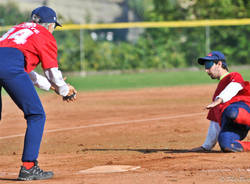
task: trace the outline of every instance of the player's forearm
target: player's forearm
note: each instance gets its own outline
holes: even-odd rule
[[[236,95],[237,95],[238,92],[243,89],[243,88],[240,83],[234,82],[230,82],[232,83],[229,83],[226,87],[215,99],[212,103],[206,106],[206,109],[210,109],[222,103],[224,103],[230,100]]]
[[[243,89],[242,85],[240,83],[234,82],[232,82],[228,84],[225,88],[216,98],[217,100],[217,98],[221,98],[223,102],[224,103],[232,99],[239,91]]]
[[[210,124],[207,135],[206,139],[203,145],[201,146],[206,150],[210,150],[216,145],[218,138],[218,136],[220,131],[220,127],[218,123],[213,121],[211,121]]]
[[[64,80],[62,76],[62,74],[60,70],[57,69],[59,68],[51,68],[49,69],[45,69],[44,71],[45,75],[51,84],[54,89],[55,87],[56,92],[60,95],[62,96],[66,96],[69,92],[69,87]]]
[[[32,70],[29,74],[30,78],[35,86],[36,86],[41,89],[48,91],[50,89],[51,85],[49,81],[48,82],[47,78],[33,71]]]
[[[218,105],[224,101],[220,98],[218,98],[210,104],[206,106],[206,109],[210,109]]]

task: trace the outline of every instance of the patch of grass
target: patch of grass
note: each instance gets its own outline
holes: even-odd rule
[[[214,83],[218,83],[218,80],[211,80],[209,76],[203,71],[170,71],[168,72],[153,72],[137,73],[115,74],[92,75],[83,77],[79,76],[67,76],[67,82],[71,83],[79,91],[95,91],[102,90],[123,89],[146,88],[155,87],[173,86],[182,85],[198,85]],[[250,81],[250,73],[248,69],[241,69],[236,71],[241,73],[244,79]],[[39,93],[43,93],[44,91],[37,88]],[[5,93],[4,89],[2,93]]]
[[[98,90],[119,89],[139,88],[152,87],[172,86],[181,85],[195,84],[210,83],[214,82],[208,78],[207,75],[202,72],[198,71],[193,72],[189,71],[183,72],[160,72],[140,73],[124,74],[102,75],[95,75],[83,77],[69,77],[68,81],[74,85],[77,89],[82,90]]]
[[[130,89],[135,88],[158,87],[170,86],[185,85],[207,84],[212,83],[218,83],[218,80],[211,80],[209,76],[203,71],[170,71],[168,72],[157,72],[135,73],[118,74],[108,75],[109,74],[103,75],[97,75],[87,76],[83,77],[77,76],[68,77],[67,81],[73,85],[79,90],[89,91],[117,89]],[[246,80],[250,80],[250,74],[249,70],[241,70],[239,71]]]

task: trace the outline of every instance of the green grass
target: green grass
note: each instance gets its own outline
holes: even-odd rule
[[[68,77],[67,81],[73,85],[79,90],[90,91],[102,90],[121,89],[141,88],[170,86],[185,85],[206,84],[213,83],[217,83],[217,80],[211,80],[209,76],[203,71],[170,71],[168,72],[153,72],[141,73],[119,74],[107,75],[109,74],[103,75],[95,75],[87,76],[83,77],[77,76]],[[250,74],[249,70],[237,70],[238,73],[239,71],[246,80],[250,80]]]
[[[106,74],[100,75],[92,75],[83,77],[77,76],[67,76],[67,81],[75,87],[79,91],[95,91],[102,90],[125,89],[145,88],[156,87],[174,86],[181,85],[197,85],[213,83],[218,83],[218,80],[211,80],[209,76],[203,71],[171,71],[167,72],[154,72],[136,73],[116,74],[110,75]],[[248,69],[234,70],[242,74],[244,79],[250,81],[250,73]],[[37,88],[39,93],[43,93],[44,91]],[[4,90],[1,91],[5,94]]]

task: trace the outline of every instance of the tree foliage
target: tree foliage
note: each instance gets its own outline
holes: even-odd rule
[[[80,31],[61,31],[53,32],[58,43],[59,65],[63,71],[76,71],[83,68],[86,70],[120,70],[149,69],[154,68],[158,69],[182,67],[187,67],[197,65],[197,58],[207,54],[206,41],[210,40],[210,50],[218,50],[226,54],[228,64],[250,64],[250,48],[249,44],[250,36],[250,26],[220,26],[207,28],[205,27],[183,28],[157,28],[145,29],[141,35],[133,42],[116,40],[110,41],[103,39],[93,39],[91,36],[92,30],[84,30],[82,34],[83,38],[82,48],[81,46]],[[225,19],[250,18],[250,1],[246,0],[208,0],[204,1],[192,0],[129,0],[128,4],[132,10],[136,11],[143,21],[175,21],[192,20],[215,19]],[[0,6],[0,21],[1,25],[13,25],[28,20],[29,13],[21,13],[15,4],[10,3],[6,6]],[[209,30],[209,37],[206,37],[206,30]]]
[[[5,5],[0,5],[0,26],[16,25],[17,24],[21,22],[27,21],[29,16],[29,13],[25,12],[26,13],[21,12],[16,4],[12,2],[9,2]]]
[[[246,0],[223,0],[219,1],[215,0],[200,1],[196,0],[153,0],[154,5],[154,9],[148,13],[147,20],[158,21],[198,20],[209,19],[225,19],[250,18],[250,1]],[[250,29],[250,25],[246,26],[237,26],[226,27],[224,26],[210,27],[210,49],[222,51],[227,57],[229,63],[236,64],[249,64],[250,49],[248,39],[249,41]],[[176,47],[180,48],[178,52],[183,54],[185,62],[189,65],[194,63],[189,60],[205,54],[205,43],[205,32],[204,28],[194,29],[187,28],[180,31],[172,29],[168,32],[162,32],[158,29],[153,30],[148,34],[152,35],[157,34],[159,39],[164,38],[168,38],[164,41],[168,42],[174,40],[178,41],[178,38],[185,37],[185,43],[177,43]]]

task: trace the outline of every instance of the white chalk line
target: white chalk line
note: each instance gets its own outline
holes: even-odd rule
[[[250,174],[250,168],[248,169],[235,168],[233,169],[208,169],[196,170],[176,171],[178,173],[184,173],[192,171],[192,172],[203,173],[226,173],[230,172],[243,173],[249,172]],[[119,172],[134,171],[141,168],[141,166],[138,166],[131,169],[117,170],[114,169],[114,171],[91,171],[91,168],[89,173],[87,168],[87,170],[81,170],[74,174],[99,174],[103,173],[104,174]],[[161,172],[160,170],[159,172]]]
[[[105,123],[93,124],[81,126],[66,128],[61,128],[57,129],[49,130],[44,131],[44,133],[50,133],[55,132],[66,131],[80,129],[90,128],[97,127],[102,127],[116,125],[128,124],[139,123],[155,121],[160,120],[178,119],[179,118],[189,117],[201,115],[207,114],[203,112],[201,113],[197,113],[177,115],[165,117],[154,118],[144,119],[132,120],[116,122]],[[25,135],[26,134],[14,134],[16,135],[12,135],[0,137],[0,140],[8,139],[13,138],[21,137]]]
[[[18,173],[10,172],[0,172],[0,176],[2,177],[3,176],[14,176],[18,175]]]

